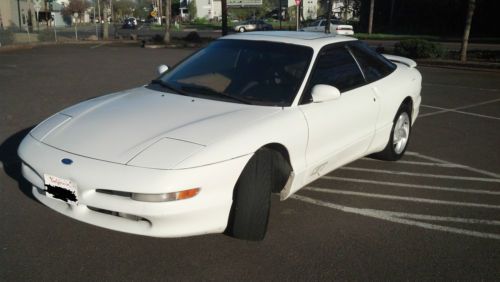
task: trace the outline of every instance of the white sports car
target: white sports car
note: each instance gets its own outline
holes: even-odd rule
[[[162,74],[148,85],[88,100],[54,114],[34,128],[23,140],[18,151],[23,162],[22,171],[25,178],[32,183],[34,196],[45,205],[63,214],[84,222],[119,231],[157,237],[174,237],[225,232],[239,238],[257,241],[265,237],[269,214],[271,193],[280,193],[283,200],[312,181],[345,164],[370,154],[382,159],[397,160],[405,153],[413,123],[417,117],[421,100],[421,76],[414,61],[400,57],[379,55],[355,38],[304,32],[255,32],[227,36],[219,39]]]

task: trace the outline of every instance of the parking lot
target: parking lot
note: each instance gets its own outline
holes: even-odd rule
[[[284,202],[280,202],[277,195],[273,199],[267,237],[261,242],[245,242],[220,234],[174,239],[151,238],[121,233],[92,226],[63,216],[42,205],[31,196],[30,185],[20,176],[20,162],[16,154],[17,145],[32,127],[53,113],[77,102],[96,96],[145,84],[156,76],[156,65],[165,64],[172,65],[192,53],[195,49],[144,49],[134,45],[85,44],[50,46],[0,53],[0,280],[301,280],[498,280],[500,270],[500,72],[466,69],[419,67],[423,77],[421,114],[413,128],[409,149],[403,159],[397,162],[385,162],[364,158],[341,168],[312,183]]]

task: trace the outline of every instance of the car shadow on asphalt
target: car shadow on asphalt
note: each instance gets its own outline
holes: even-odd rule
[[[22,176],[21,169],[21,160],[17,154],[17,150],[23,138],[29,133],[33,126],[31,126],[20,131],[11,136],[4,141],[0,146],[0,160],[3,165],[3,169],[7,175],[17,181],[18,187],[22,192],[24,194],[31,199],[39,203],[36,199],[32,194],[32,185]]]

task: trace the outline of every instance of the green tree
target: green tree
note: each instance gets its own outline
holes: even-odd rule
[[[188,5],[188,9],[189,17],[190,19],[194,19],[196,17],[197,13],[196,1],[195,0],[191,0]]]
[[[129,17],[130,16],[134,15],[134,11],[135,11],[137,7],[137,3],[134,2],[130,0],[122,0],[118,1],[114,1],[113,4],[113,14],[119,18]]]

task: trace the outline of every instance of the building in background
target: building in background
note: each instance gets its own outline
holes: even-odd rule
[[[200,18],[204,19],[213,20],[221,20],[222,10],[221,0],[184,0],[180,2],[180,14],[181,18],[185,19],[189,16],[192,19]],[[188,6],[191,1],[195,1],[196,9],[196,15],[188,15]]]
[[[0,0],[0,27],[4,28],[8,28],[10,27],[26,29],[31,24],[30,15],[34,14],[33,6],[28,4],[28,0]]]

